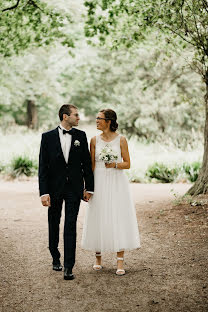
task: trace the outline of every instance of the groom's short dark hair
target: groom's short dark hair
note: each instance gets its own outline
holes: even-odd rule
[[[63,118],[63,114],[71,115],[69,114],[71,114],[71,110],[72,108],[76,109],[78,108],[74,105],[70,104],[66,104],[62,105],[59,111],[59,117],[62,122]]]

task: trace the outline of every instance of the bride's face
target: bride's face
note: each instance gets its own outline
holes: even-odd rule
[[[106,121],[105,115],[103,113],[99,112],[97,115],[96,120],[97,129],[100,130],[104,130],[108,128],[109,126],[109,121]]]

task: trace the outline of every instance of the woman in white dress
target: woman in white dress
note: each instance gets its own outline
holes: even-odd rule
[[[129,186],[128,180],[123,170],[130,168],[130,160],[127,141],[123,136],[119,135],[116,131],[118,127],[116,114],[113,110],[105,109],[99,112],[96,119],[97,129],[102,131],[101,135],[96,136],[91,139],[90,146],[92,162],[92,166],[94,173],[95,184],[94,195],[89,199],[89,204],[86,210],[81,247],[85,249],[94,251],[96,256],[96,264],[92,267],[96,270],[102,270],[101,257],[104,252],[117,252],[117,275],[124,275],[125,271],[123,265],[124,255],[124,251],[134,249],[140,247],[140,242],[137,222],[135,209]],[[106,145],[109,150],[109,147],[117,160],[110,163],[106,163],[100,158]]]

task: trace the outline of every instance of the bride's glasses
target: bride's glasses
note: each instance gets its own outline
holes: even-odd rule
[[[110,119],[106,118],[96,117],[96,120],[108,120]]]

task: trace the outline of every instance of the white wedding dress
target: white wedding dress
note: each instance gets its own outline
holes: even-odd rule
[[[95,186],[94,193],[90,200],[88,205],[86,208],[82,239],[81,245],[85,249],[100,252],[115,252],[133,249],[140,247],[140,242],[137,222],[135,209],[132,197],[130,191],[129,183],[127,177],[124,172],[124,170],[112,168],[106,168],[104,162],[99,160],[99,155],[102,149],[108,144],[118,156],[117,163],[122,162],[120,143],[120,135],[110,142],[106,142],[98,135],[96,138],[95,161],[95,168],[94,172]]]

